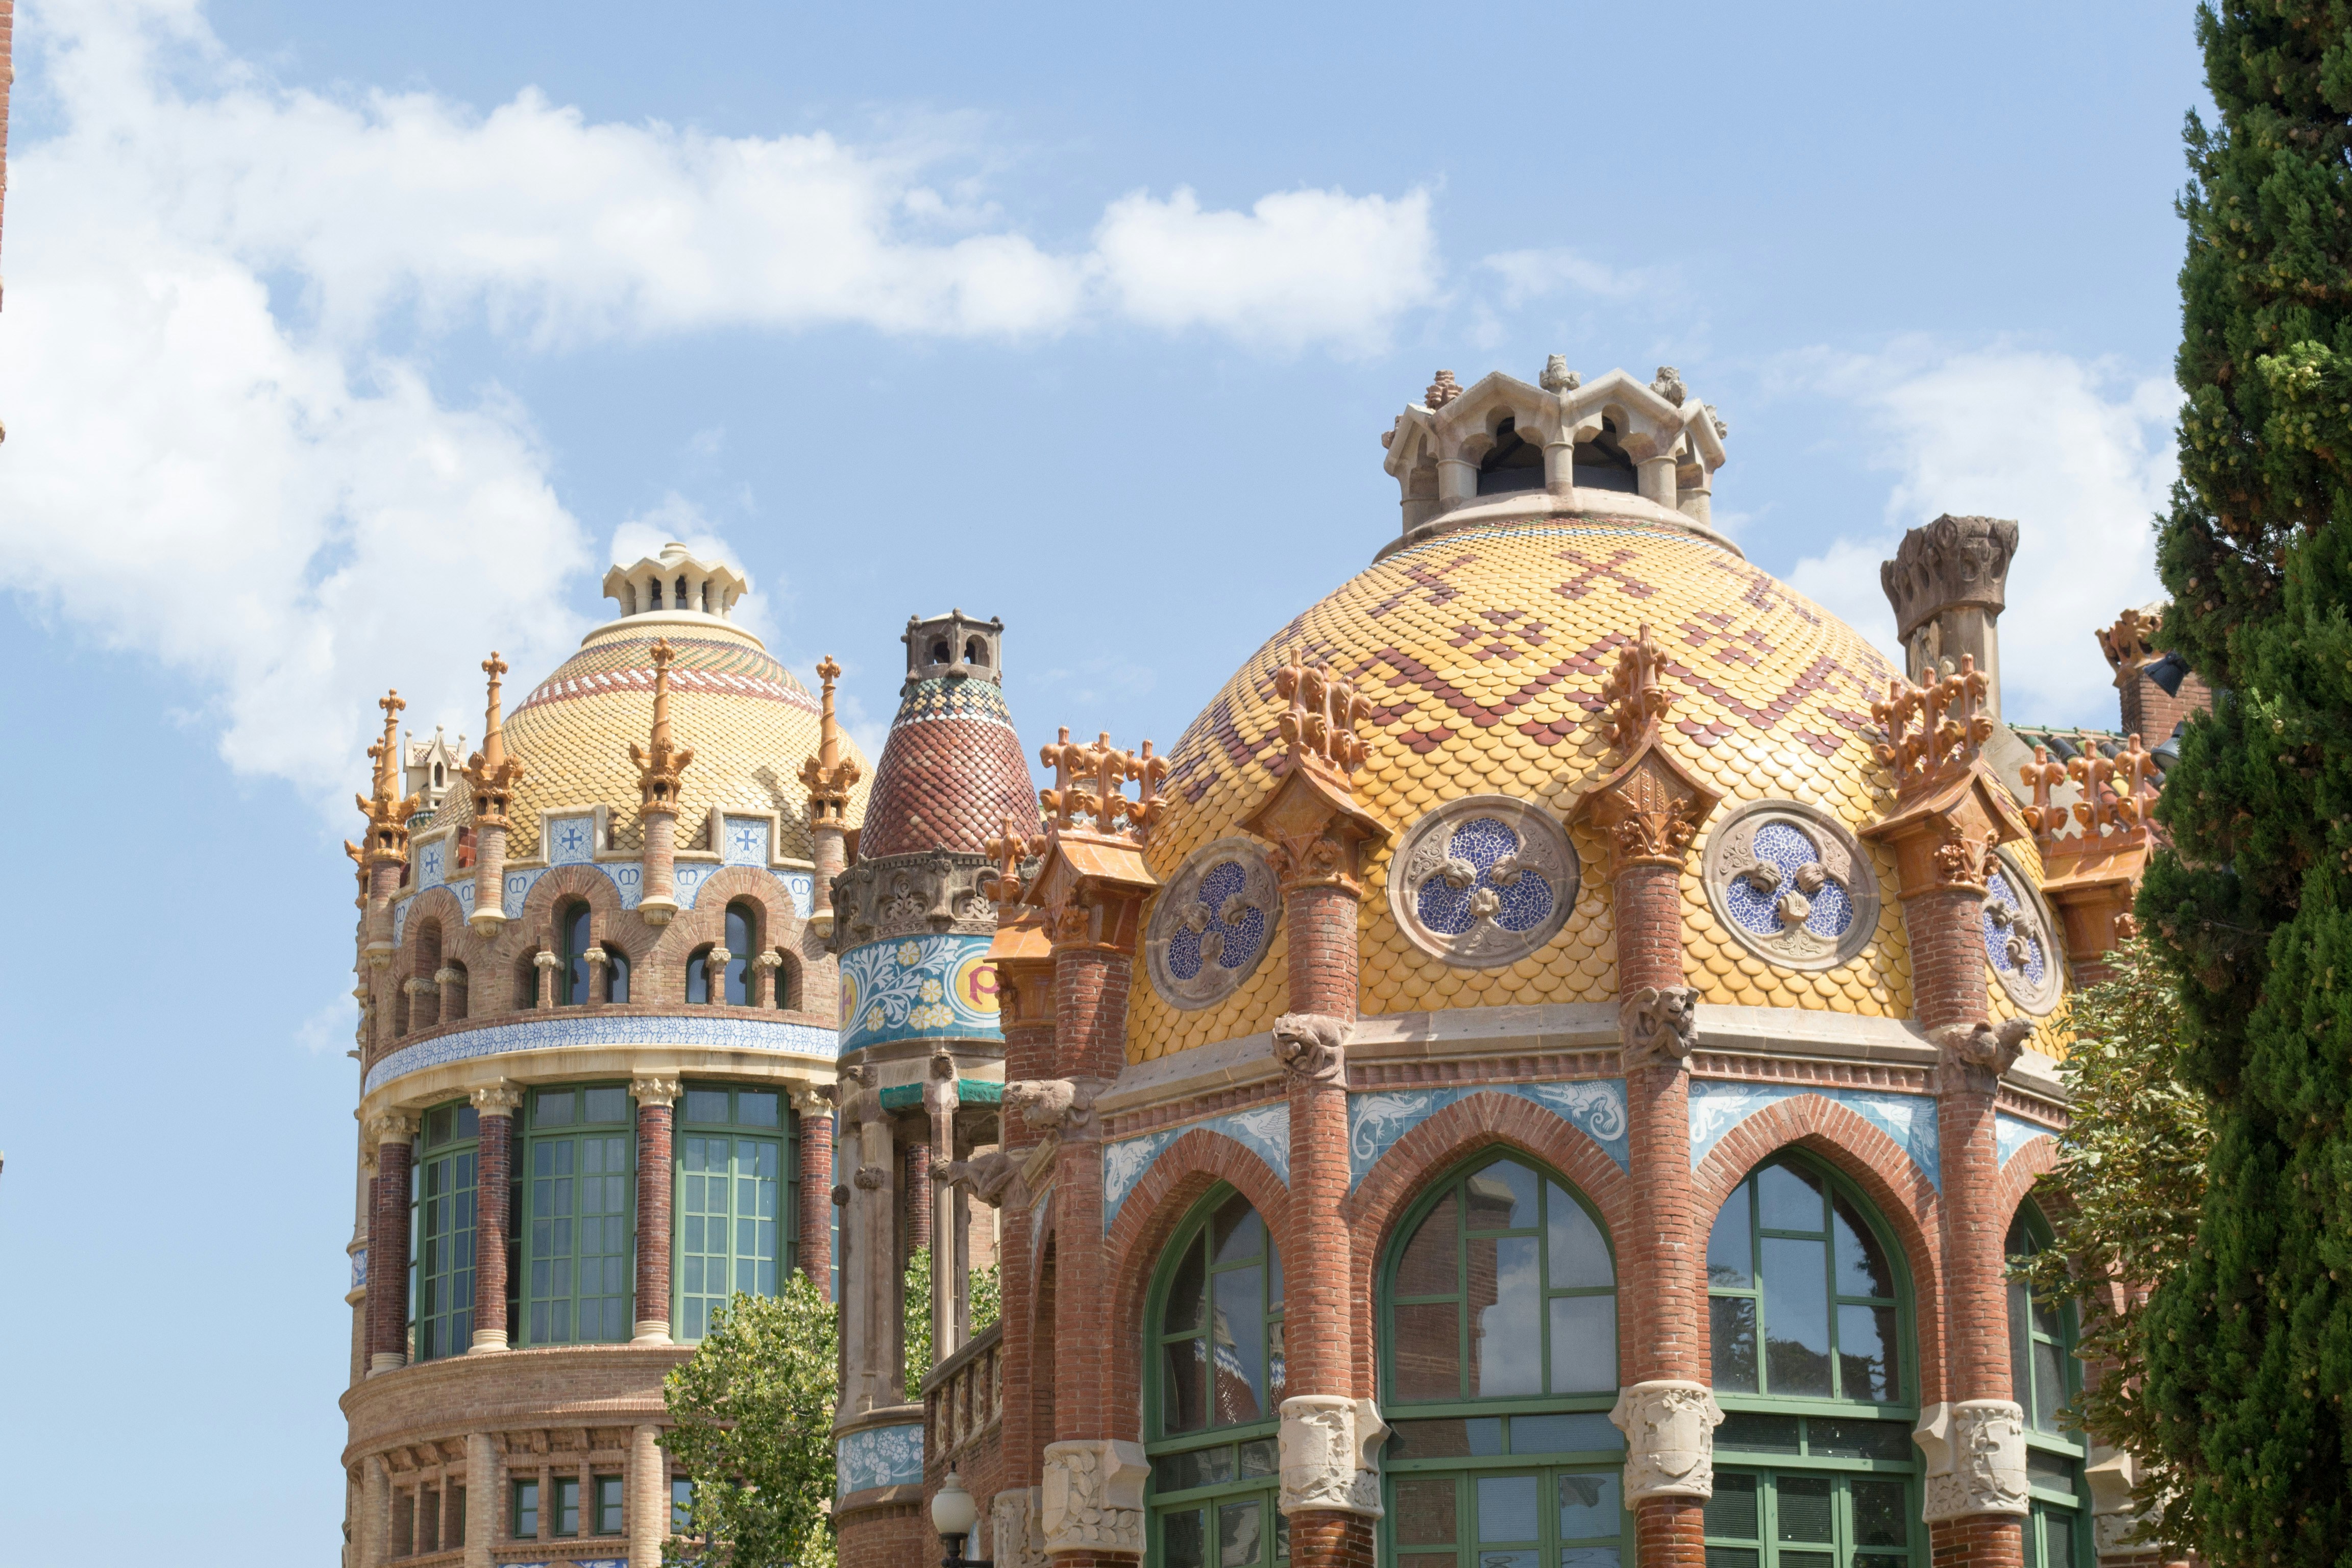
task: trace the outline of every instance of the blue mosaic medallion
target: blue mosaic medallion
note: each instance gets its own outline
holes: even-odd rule
[[[2061,965],[2052,937],[2049,919],[2038,895],[2006,853],[2000,853],[1996,867],[1987,879],[1987,894],[1981,915],[1981,931],[1988,963],[1999,983],[2016,1004],[2037,1016],[2049,1014],[2059,999]]]
[[[1559,931],[1573,903],[1580,873],[1573,848],[1558,823],[1538,807],[1512,797],[1486,795],[1453,802],[1432,812],[1407,832],[1390,865],[1388,887],[1391,913],[1414,943],[1459,967],[1491,968],[1506,965],[1544,945]]]
[[[1155,900],[1146,937],[1147,964],[1155,991],[1172,1005],[1188,1010],[1211,1006],[1233,992],[1254,971],[1269,948],[1281,909],[1279,890],[1262,847],[1252,838],[1230,836],[1201,847],[1183,863]]]
[[[1703,877],[1717,918],[1741,943],[1777,964],[1798,969],[1828,969],[1853,960],[1874,933],[1879,910],[1877,885],[1865,852],[1843,825],[1817,808],[1795,801],[1759,801],[1741,805],[1712,833],[1703,864]]]

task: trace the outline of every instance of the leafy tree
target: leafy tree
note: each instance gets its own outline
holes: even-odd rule
[[[931,1250],[928,1247],[912,1248],[903,1277],[903,1305],[905,1397],[909,1404],[921,1400],[920,1386],[932,1366],[931,1277]]]
[[[2078,1302],[2080,1356],[2098,1370],[2069,1412],[2071,1421],[2102,1442],[2145,1457],[2163,1454],[2162,1415],[2143,1397],[2148,1363],[2147,1290],[2178,1275],[2189,1260],[2204,1192],[2210,1136],[2207,1099],[2180,1077],[2183,1022],[2176,982],[2142,942],[2131,942],[2111,953],[2112,978],[2076,995],[2068,1023],[2076,1038],[2060,1069],[2073,1093],[2071,1126],[2059,1139],[2060,1163],[2046,1180],[2068,1200],[2050,1206],[2055,1245],[2036,1254],[2023,1272],[2038,1295]],[[2150,1458],[2140,1500],[2160,1511],[2157,1535],[2178,1544],[2192,1537],[2178,1467]]]
[[[2351,1450],[2343,1400],[2352,1390],[2352,1150],[2346,1120],[2352,1085],[2352,0],[2228,0],[2200,7],[2197,27],[2220,125],[2189,120],[2183,299],[2181,479],[2160,531],[2159,568],[2174,600],[2161,634],[2221,694],[2213,714],[2190,725],[2157,811],[2176,847],[2158,857],[2140,892],[2140,920],[2181,984],[2184,1080],[2211,1099],[2212,1141],[2196,1234],[2182,1267],[2158,1282],[2146,1313],[2145,1458],[2169,1467],[2182,1492],[2172,1516],[2212,1563],[2259,1568],[2352,1560]]]
[[[709,1568],[831,1568],[835,1557],[829,1513],[835,1481],[833,1428],[837,1386],[835,1312],[804,1274],[794,1270],[778,1298],[735,1295],[691,1357],[669,1373],[663,1391],[672,1426],[663,1442],[695,1481],[687,1532],[665,1543],[664,1563]]]

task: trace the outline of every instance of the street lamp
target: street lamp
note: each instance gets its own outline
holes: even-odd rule
[[[995,1568],[992,1561],[964,1557],[964,1545],[978,1521],[978,1506],[954,1469],[950,1468],[930,1503],[931,1520],[947,1550],[941,1568]]]

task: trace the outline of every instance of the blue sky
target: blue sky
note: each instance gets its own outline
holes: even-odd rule
[[[1006,618],[1009,698],[1033,744],[1057,726],[1167,743],[1263,637],[1363,564],[1398,523],[1376,437],[1434,371],[1678,368],[1732,426],[1716,507],[1748,552],[1886,640],[1876,565],[1902,529],[1949,510],[2019,517],[2026,530],[2003,628],[2012,718],[2113,722],[2093,627],[2156,595],[2147,520],[2169,482],[2181,113],[2202,98],[2187,5],[1423,7],[859,7],[39,3],[20,8],[0,348],[0,651],[18,890],[3,915],[12,1003],[0,1076],[0,1562],[151,1552],[192,1563],[314,1563],[336,1543],[351,1175],[348,832],[376,693],[396,683],[425,726],[478,731],[478,661],[494,645],[535,682],[596,617],[602,568],[672,535],[721,544],[755,579],[757,624],[795,668],[837,655],[851,714],[870,740],[894,705],[899,626],[950,605]]]

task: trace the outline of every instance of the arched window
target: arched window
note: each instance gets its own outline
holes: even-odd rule
[[[625,951],[608,940],[603,945],[607,955],[604,1001],[608,1003],[626,1003],[630,998],[631,962]]]
[[[1612,1250],[1596,1215],[1566,1184],[1513,1154],[1483,1156],[1426,1194],[1400,1226],[1381,1280],[1384,1407],[1394,1431],[1385,1457],[1389,1554],[1403,1568],[1607,1568],[1633,1562],[1632,1516],[1621,1508],[1622,1436],[1607,1417],[1617,1386],[1616,1301]]]
[[[951,662],[952,657],[951,646],[945,638],[934,639],[931,647],[931,662],[935,664],[946,664]]]
[[[1496,431],[1494,445],[1480,461],[1475,493],[1486,495],[1542,489],[1546,486],[1543,447],[1528,441],[1517,432],[1515,419],[1506,417]]]
[[[1612,418],[1603,417],[1601,432],[1572,448],[1572,478],[1576,487],[1604,489],[1632,493],[1638,491],[1638,471],[1630,456],[1624,451],[1621,440],[1622,434]]]
[[[774,1005],[781,1010],[799,1010],[803,1003],[802,965],[793,953],[780,949],[777,952],[778,963],[774,977]]]
[[[558,956],[561,961],[556,972],[556,1005],[581,1005],[591,1000],[592,966],[585,955],[592,944],[591,912],[587,902],[575,900],[562,907],[558,913]]]
[[[711,948],[706,945],[694,951],[688,960],[686,974],[686,1002],[690,1005],[707,1005],[712,1002],[709,959]]]
[[[1716,1434],[1718,1465],[1715,1495],[1704,1509],[1709,1561],[1718,1568],[1907,1568],[1926,1562],[1927,1540],[1918,1520],[1916,1394],[1909,1348],[1909,1283],[1899,1248],[1861,1192],[1826,1165],[1790,1151],[1759,1168],[1737,1187],[1716,1216],[1707,1248],[1714,1388],[1727,1418]]]
[[[2007,1290],[2013,1397],[2023,1409],[2027,1432],[2027,1470],[2032,1503],[2025,1538],[2026,1568],[2072,1568],[2074,1563],[2090,1561],[2093,1547],[2082,1510],[2084,1445],[2080,1434],[2063,1429],[2060,1413],[2080,1387],[2080,1364],[2074,1354],[2077,1317],[2074,1302],[2034,1297],[2024,1281],[2012,1279]],[[2018,1210],[2006,1238],[2005,1250],[2012,1264],[2022,1264],[2051,1245],[2052,1230],[2039,1209],[2030,1200]]]
[[[738,900],[727,905],[725,921],[725,945],[730,954],[724,976],[724,1000],[728,1005],[749,1006],[752,1001],[751,976],[758,939],[758,913],[751,902]]]
[[[988,662],[984,645],[982,638],[975,637],[968,639],[965,649],[965,662],[976,666],[986,666]]]
[[[656,576],[649,580],[649,607],[655,611],[663,608],[663,586],[660,579]]]
[[[1260,1216],[1244,1196],[1221,1186],[1195,1209],[1161,1258],[1148,1306],[1146,1380],[1153,1562],[1162,1568],[1265,1568],[1288,1555],[1287,1523],[1276,1511],[1278,1411],[1286,1392],[1282,1271],[1278,1251]]]

